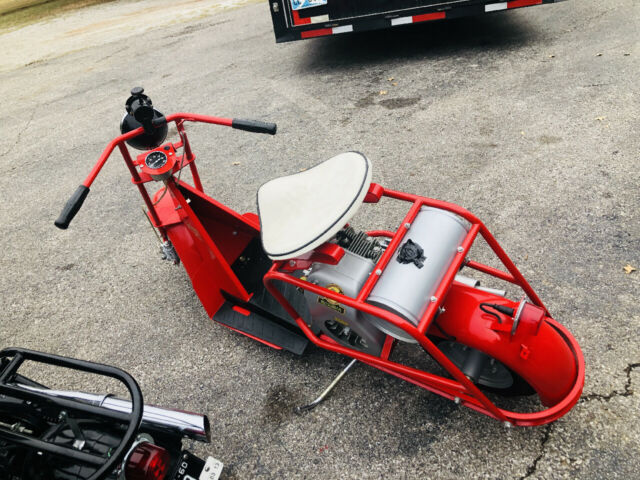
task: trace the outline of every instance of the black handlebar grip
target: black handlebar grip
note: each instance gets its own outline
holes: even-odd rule
[[[83,185],[80,185],[65,205],[58,219],[54,221],[55,226],[61,229],[67,229],[71,221],[80,209],[90,190],[89,188]]]
[[[275,123],[271,123],[253,120],[241,119],[232,119],[232,128],[257,133],[263,133],[273,135],[275,135],[277,131],[277,126]]]

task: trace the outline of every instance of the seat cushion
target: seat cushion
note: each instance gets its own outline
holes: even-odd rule
[[[362,154],[355,151],[340,154],[305,171],[269,181],[259,188],[257,198],[263,247],[266,253],[271,259],[280,260],[299,257],[332,238],[350,219],[356,212],[368,191],[371,180],[371,166],[369,160]]]

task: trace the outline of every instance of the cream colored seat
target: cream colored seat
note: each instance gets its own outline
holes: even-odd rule
[[[363,154],[356,152],[346,152],[338,155],[303,172],[271,180],[260,187],[257,196],[258,210],[260,218],[262,241],[265,252],[273,261],[299,257],[332,238],[350,219],[356,212],[368,191],[371,180],[371,164]]]

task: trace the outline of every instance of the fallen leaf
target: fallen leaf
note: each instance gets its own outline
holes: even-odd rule
[[[628,264],[624,267],[623,268],[626,274],[630,274],[635,271],[638,270],[629,264]]]
[[[595,120],[598,121],[602,122],[602,121],[606,120],[607,117],[605,116],[598,116],[600,117],[596,117]]]
[[[396,86],[398,86],[398,82],[394,82],[390,84],[395,87]]]
[[[239,166],[241,163],[237,161],[232,163],[234,164],[232,165],[236,166]]]
[[[386,95],[388,92],[385,90],[383,90],[378,93],[381,95]]]

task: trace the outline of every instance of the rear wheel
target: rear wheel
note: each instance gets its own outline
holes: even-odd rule
[[[455,341],[441,339],[435,342],[439,349],[469,378],[481,389],[499,394],[507,397],[514,396],[533,395],[535,391],[523,378],[498,360],[476,349]]]

